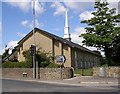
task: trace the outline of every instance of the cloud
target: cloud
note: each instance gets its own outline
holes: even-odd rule
[[[82,20],[87,20],[93,18],[95,16],[92,14],[90,14],[94,11],[86,11],[82,12],[79,16],[81,21]],[[108,8],[109,6],[110,10],[112,8],[116,8],[116,12],[118,12],[118,2],[109,2]]]
[[[83,37],[79,37],[79,35],[86,33],[85,29],[82,27],[76,27],[73,33],[71,33],[71,37],[72,41],[80,45],[83,45],[82,41],[84,40]],[[93,51],[94,50],[98,50],[94,47],[89,47],[83,46],[85,47]]]
[[[93,13],[92,15],[90,11],[86,11],[84,12],[79,15],[81,21],[82,20],[86,20],[90,19],[94,17]]]
[[[17,1],[19,2],[6,2],[13,7],[17,7],[23,11],[26,12],[28,12],[30,8],[30,2],[23,2]]]
[[[31,0],[5,0],[2,2],[31,2]]]
[[[94,9],[94,0],[92,1],[93,0],[89,1],[85,2],[87,1],[80,1],[76,2],[78,1],[75,2],[74,0],[70,0],[69,2],[64,2],[64,5],[68,8],[72,10],[74,10],[75,14],[77,12],[78,13],[91,9],[91,8]],[[110,3],[109,7],[112,8],[116,8],[118,11],[118,3],[120,0],[108,0],[109,4]]]
[[[71,35],[72,41],[81,45],[82,45],[83,38],[78,36],[84,33],[86,33],[84,28],[82,27],[76,27],[73,33],[71,33]]]
[[[36,16],[38,16],[43,13],[44,13],[45,10],[44,5],[46,3],[39,3],[39,0],[36,0],[35,3],[35,12]],[[31,3],[32,5],[31,5],[33,9],[33,4],[34,3]]]
[[[8,48],[12,48],[12,49],[19,44],[17,44],[18,42],[19,41],[10,40],[12,41],[8,42],[6,49]]]
[[[27,21],[29,20],[25,20],[21,22],[21,25],[30,29],[34,28],[33,27],[33,21],[31,22]],[[36,18],[35,23],[35,27],[39,27],[37,28],[44,26],[41,22],[40,24],[39,22]]]
[[[21,22],[22,25],[26,27],[26,25],[27,27],[29,23],[28,20],[25,20]]]
[[[5,51],[5,49],[9,49],[9,52],[7,53],[11,54],[12,52],[12,48],[13,50],[15,46],[16,47],[18,45],[18,41],[11,40],[11,42],[10,40],[6,46],[8,46],[2,49],[2,46],[0,46],[0,55],[2,55]]]
[[[17,31],[17,35],[20,37],[24,37],[26,34],[18,32]]]
[[[89,9],[89,8],[94,6],[94,2],[76,2],[73,0],[70,1],[72,2],[64,2],[65,6],[70,9],[73,10],[75,11],[73,12],[81,12],[87,9]]]
[[[64,2],[64,3],[68,8],[73,9],[79,9],[80,7],[80,3],[78,2]]]
[[[112,8],[116,8],[116,13],[118,13],[118,8],[119,10],[118,6],[118,2],[109,2],[109,8],[111,9]],[[119,5],[120,7],[120,4]]]
[[[18,41],[17,41],[12,40],[8,42],[7,47],[3,48],[1,44],[0,45],[0,55],[1,55],[6,51],[4,50],[10,48],[9,53],[10,55],[12,52],[12,48],[13,50],[15,46],[16,47],[18,45]]]
[[[55,3],[52,3],[50,7],[52,8],[56,8],[55,9],[54,15],[63,15],[66,9],[62,3],[58,2],[53,2]]]
[[[25,1],[27,0],[18,1],[20,0],[16,0],[12,2],[8,1],[10,2],[6,2],[13,7],[17,7],[24,12],[34,11],[33,10],[33,3],[31,3],[31,0]],[[44,14],[45,9],[44,8],[44,4],[46,3],[39,3],[39,0],[36,0],[35,3],[35,10],[36,16],[38,16],[42,14],[43,12]]]

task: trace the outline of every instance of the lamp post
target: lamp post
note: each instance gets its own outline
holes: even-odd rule
[[[33,44],[35,47],[35,0],[33,0]],[[33,59],[33,79],[37,78],[36,77],[36,67],[35,56],[35,52],[34,52],[32,57]]]
[[[35,1],[37,0],[33,0],[33,44],[34,48],[33,59],[33,79],[38,79],[39,78],[38,75],[39,74],[38,71],[38,63],[37,59],[35,55],[36,55],[36,49],[35,36],[35,17],[36,19],[35,12]]]

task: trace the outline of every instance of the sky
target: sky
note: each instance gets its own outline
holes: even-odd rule
[[[65,13],[66,7],[68,10],[68,14],[70,31],[71,37],[73,42],[77,43],[81,45],[82,45],[82,42],[83,38],[80,38],[79,35],[86,32],[85,31],[86,24],[81,24],[82,19],[83,20],[86,20],[91,18],[94,16],[90,13],[94,11],[95,11],[94,6],[94,0],[87,0],[83,2],[79,0],[76,3],[75,0],[70,0],[70,2],[68,2],[64,0],[65,2],[62,1],[58,2],[60,0],[53,0],[53,2],[50,0],[35,0],[35,9],[36,17],[35,24],[36,22],[36,27],[51,33],[61,37],[63,37],[64,33],[65,17]],[[14,48],[21,39],[33,29],[33,7],[32,0],[3,0],[2,3],[3,4],[0,4],[1,11],[0,20],[0,36],[2,39],[2,41],[0,41],[0,53],[1,55],[4,51],[6,44],[8,49],[9,47]],[[118,9],[118,1],[120,1],[120,0],[110,0],[110,3],[109,7],[112,8],[114,8],[113,7]],[[91,48],[91,47],[88,49],[93,50],[96,48]],[[115,2],[111,2],[111,1],[113,1]]]

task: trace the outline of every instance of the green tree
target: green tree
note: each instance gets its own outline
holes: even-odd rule
[[[46,67],[51,63],[52,63],[53,58],[50,53],[43,50],[41,49],[43,48],[39,48],[36,52],[36,56],[35,54],[36,59],[38,62],[39,67]],[[29,66],[33,67],[32,60],[32,55],[31,57],[30,52],[31,51],[27,50],[23,52],[23,56],[25,57],[25,62],[28,63]]]
[[[112,56],[112,57],[113,62],[114,60],[113,65],[115,65],[119,66],[120,64],[120,34],[118,37],[117,35],[113,42],[114,44],[113,43]]]
[[[36,58],[39,64],[37,65],[40,67],[47,67],[51,62],[52,64],[53,57],[52,57],[50,52],[46,52],[45,50],[42,50],[42,48],[39,48],[36,53]]]
[[[116,56],[117,53],[118,55],[118,49],[120,49],[120,46],[116,46],[117,42],[118,42],[119,45],[120,43],[120,41],[117,41],[120,35],[120,27],[116,26],[118,25],[116,24],[120,22],[120,14],[114,14],[116,13],[116,9],[114,8],[110,9],[109,7],[108,9],[108,2],[100,2],[96,1],[95,4],[94,9],[95,7],[96,11],[91,13],[95,16],[94,17],[88,20],[81,21],[81,23],[86,23],[88,26],[84,29],[86,29],[86,34],[81,34],[80,37],[82,36],[84,38],[83,43],[84,45],[89,46],[95,47],[105,52],[105,54],[107,61],[108,65],[112,65],[113,64],[112,60],[113,62],[113,57],[117,57]],[[114,52],[114,56],[113,55]]]
[[[32,62],[32,58],[30,54],[30,52],[31,51],[27,50],[22,53],[25,58],[25,62],[22,63],[26,63],[27,67],[32,68],[33,66]]]
[[[9,53],[8,55],[9,49],[6,49],[4,53],[2,55],[2,59],[3,59],[9,55]]]

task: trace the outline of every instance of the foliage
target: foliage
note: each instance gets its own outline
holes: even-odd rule
[[[99,66],[101,67],[102,66],[106,65],[107,63],[106,57],[102,57],[104,58],[101,58],[101,62]]]
[[[37,60],[38,62],[39,67],[52,67],[50,68],[55,67],[59,67],[59,65],[57,64],[53,64],[52,61],[54,59],[48,51],[48,53],[43,50],[40,48],[36,51],[36,56],[35,54],[36,58],[36,62]],[[27,50],[23,52],[23,56],[25,57],[25,61],[23,62],[4,62],[2,65],[3,68],[32,68],[33,66],[33,62],[32,64],[33,60],[29,50]]]
[[[51,68],[60,68],[60,66],[60,65],[55,63],[51,63],[46,67]],[[62,65],[61,65],[62,68],[64,66]]]
[[[36,52],[35,58],[36,56],[36,61],[38,61],[38,66],[41,67],[46,67],[52,62],[53,58],[49,52],[44,52],[46,51],[42,50],[42,48],[39,48]],[[25,62],[27,62],[32,66],[30,67],[34,66],[32,64],[32,56],[30,54],[29,50],[25,51],[24,50],[23,54],[25,58]]]
[[[76,69],[74,72],[74,74],[79,74],[85,76],[92,76],[93,74],[93,69],[91,68],[87,68],[89,69]]]
[[[27,64],[30,68],[33,67],[32,62],[32,58],[30,54],[29,50],[27,50],[23,52],[23,57],[24,55],[25,59],[24,63],[28,63]]]
[[[42,50],[42,48],[39,48],[36,53],[36,57],[38,62],[39,67],[47,67],[53,60],[54,59],[53,56],[52,57],[50,52],[46,52],[45,50]]]
[[[109,9],[108,6],[109,5],[108,2],[101,2],[103,3],[96,1],[95,4],[94,9],[95,7],[96,11],[91,13],[95,16],[94,17],[88,20],[85,20],[80,23],[86,23],[88,26],[84,29],[86,29],[86,34],[81,34],[80,36],[84,38],[84,42],[83,40],[84,45],[89,46],[95,47],[105,52],[105,55],[107,60],[107,64],[109,65],[113,65],[113,60],[114,62],[117,58],[117,61],[119,63],[114,63],[114,65],[120,65],[120,59],[118,58],[120,54],[119,55],[118,48],[120,51],[120,36],[119,38],[120,34],[120,27],[117,26],[117,23],[120,22],[120,14],[116,15],[115,16],[116,10],[115,8]]]
[[[2,62],[2,67],[5,68],[31,68],[31,67],[30,63],[26,62],[4,62],[3,64]],[[42,62],[41,67],[55,68],[60,68],[60,65],[55,63],[52,63],[48,64],[50,65],[46,64],[46,62]],[[1,64],[0,66],[1,68]],[[63,66],[62,65],[62,67],[63,67]]]
[[[8,53],[9,49],[6,49],[4,53],[2,55],[2,59],[3,59],[9,55]]]
[[[120,66],[120,36],[116,36],[118,37],[114,39],[115,42],[114,43],[112,51],[112,56],[111,57],[114,62],[111,64],[115,66]],[[120,32],[120,31],[119,30],[119,32]]]
[[[2,62],[2,67],[5,68],[30,68],[29,63],[21,62],[4,62],[3,64]]]

